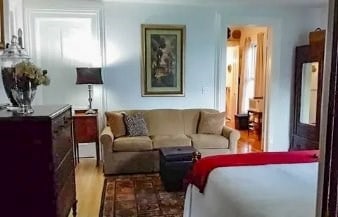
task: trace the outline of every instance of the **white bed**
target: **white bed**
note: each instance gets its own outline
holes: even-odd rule
[[[186,194],[184,209],[184,217],[315,217],[317,182],[318,163],[301,163],[299,164],[280,164],[256,166],[225,167],[214,169],[210,174],[203,194],[199,192],[199,189],[192,185],[189,185]]]

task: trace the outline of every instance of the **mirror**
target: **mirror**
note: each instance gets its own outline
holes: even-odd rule
[[[316,124],[317,101],[318,83],[319,63],[317,62],[313,62],[309,63],[304,63],[302,66],[302,78],[300,108],[300,122],[306,124],[312,125],[315,126]]]

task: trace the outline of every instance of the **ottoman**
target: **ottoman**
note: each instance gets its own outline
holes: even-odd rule
[[[236,114],[235,117],[235,129],[242,130],[247,130],[248,128],[248,114]]]
[[[159,150],[160,154],[160,175],[166,191],[178,191],[183,190],[183,180],[187,172],[192,166],[192,156],[196,149],[190,146],[185,147],[174,147],[162,148]]]

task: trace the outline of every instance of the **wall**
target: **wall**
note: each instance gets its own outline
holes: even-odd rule
[[[294,66],[294,48],[296,46],[308,43],[308,32],[314,30],[317,26],[325,27],[319,15],[323,9],[307,8],[308,9],[293,7],[287,8],[279,7],[279,9],[255,8],[254,10],[244,9],[239,10],[246,16],[233,15],[234,12],[238,13],[239,9],[235,10],[229,9],[223,13],[223,17],[228,17],[222,25],[226,26],[230,24],[234,24],[238,25],[249,24],[265,26],[269,26],[268,34],[270,37],[268,42],[271,49],[269,50],[268,67],[271,73],[267,75],[267,80],[269,84],[266,94],[267,104],[266,122],[265,124],[268,136],[265,138],[265,149],[269,151],[277,151],[288,150],[289,142],[289,137],[291,96]]]
[[[224,111],[225,103],[225,77],[224,72],[226,68],[226,48],[225,43],[227,26],[248,24],[268,26],[271,30],[271,38],[270,42],[271,48],[269,63],[272,72],[268,77],[270,84],[268,97],[270,101],[267,115],[268,121],[267,125],[269,135],[267,150],[287,150],[289,143],[289,127],[291,92],[291,84],[293,71],[294,53],[295,46],[307,43],[308,32],[319,26],[326,28],[325,15],[326,7],[320,8],[293,6],[252,6],[248,7],[244,5],[203,6],[159,4],[124,3],[118,2],[95,3],[104,9],[104,20],[105,24],[101,31],[105,33],[103,44],[105,44],[105,62],[104,75],[105,109],[110,110],[138,108],[181,108],[202,107],[217,108]],[[186,38],[185,79],[185,97],[141,97],[141,75],[140,70],[141,45],[140,28],[141,24],[185,24],[187,29]],[[94,4],[88,1],[75,2],[27,0],[24,7],[37,8],[52,8],[69,9],[90,7]],[[284,111],[281,116],[281,107]]]
[[[188,6],[152,5],[113,3],[105,3],[106,41],[106,58],[107,64],[105,76],[106,87],[107,101],[107,108],[110,110],[125,108],[176,108],[199,107],[213,107],[214,103],[214,91],[213,86],[214,80],[213,73],[215,69],[215,32],[213,24],[215,19],[214,12],[207,8],[192,8]],[[140,69],[141,58],[141,23],[146,24],[185,24],[187,29],[186,36],[185,75],[185,97],[141,97],[141,76]]]
[[[269,63],[270,63],[271,73],[268,77],[270,84],[268,97],[270,101],[267,112],[267,129],[269,136],[266,140],[267,151],[287,150],[289,145],[289,133],[291,90],[295,46],[307,43],[308,32],[319,26],[325,28],[323,20],[323,9],[294,7],[229,7],[220,8],[184,6],[116,3],[105,3],[106,37],[107,64],[105,76],[106,86],[106,101],[107,109],[112,110],[124,108],[167,108],[214,107],[224,111],[224,98],[225,82],[224,73],[226,66],[224,59],[226,52],[224,41],[227,25],[245,25],[249,24],[267,26],[271,28],[270,37],[271,48]],[[186,53],[186,98],[162,98],[158,97],[150,98],[141,97],[140,70],[140,27],[141,23],[154,23],[185,24],[187,28]],[[284,112],[281,116],[281,107]]]

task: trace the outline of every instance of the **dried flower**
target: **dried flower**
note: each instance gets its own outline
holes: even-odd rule
[[[45,74],[47,74],[47,70],[43,70],[38,67],[34,64],[30,62],[24,61],[21,62],[15,65],[15,76],[18,81],[18,83],[27,83],[27,81],[30,81],[33,88],[35,88],[39,85],[48,85],[50,84],[50,80],[48,76]]]

